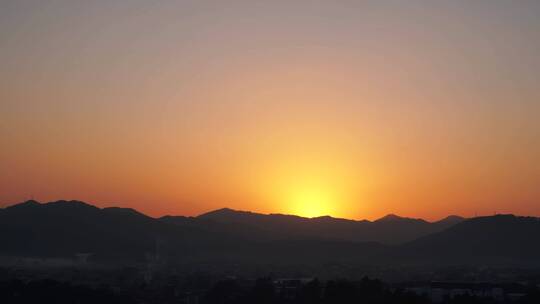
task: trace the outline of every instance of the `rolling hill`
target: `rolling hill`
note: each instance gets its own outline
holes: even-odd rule
[[[293,264],[304,263],[318,264],[329,262],[390,265],[398,263],[433,264],[462,263],[536,264],[540,263],[540,246],[537,240],[540,235],[540,219],[531,217],[521,217],[510,215],[499,215],[465,220],[454,216],[432,223],[423,220],[406,218],[390,215],[376,221],[356,221],[329,217],[305,218],[296,216],[276,214],[267,215],[228,209],[221,209],[195,217],[169,216],[156,219],[127,208],[100,208],[78,201],[59,201],[41,204],[35,201],[29,201],[0,210],[0,255],[7,256],[51,257],[73,257],[78,253],[92,253],[96,262],[135,263],[145,262],[149,256],[158,256],[170,263],[269,263]]]
[[[277,214],[267,215],[225,208],[200,215],[197,219],[209,220],[223,224],[238,225],[251,229],[267,237],[276,239],[320,238],[358,242],[377,242],[385,244],[398,244],[407,242],[429,234],[441,231],[463,220],[461,217],[452,216],[438,222],[431,223],[421,219],[406,218],[393,215],[388,215],[378,220],[372,222],[365,220],[359,221],[336,218],[327,216],[312,218],[306,218],[297,216]]]

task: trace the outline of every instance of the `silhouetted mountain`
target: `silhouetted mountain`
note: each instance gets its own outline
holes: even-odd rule
[[[540,262],[540,243],[538,239],[540,235],[540,219],[532,217],[522,217],[511,215],[495,215],[497,216],[480,217],[466,220],[438,233],[423,237],[402,246],[403,255],[416,259],[427,259],[434,262],[439,261],[451,262],[478,261],[485,263],[490,262]]]
[[[120,208],[107,208],[101,209],[79,201],[59,201],[42,204],[35,202],[28,202],[5,208],[0,214],[0,255],[46,257],[73,257],[78,253],[93,253],[96,260],[104,261],[127,262],[144,261],[148,254],[155,254],[159,247],[161,257],[174,261],[196,261],[200,262],[221,260],[262,262],[288,256],[281,262],[290,263],[297,263],[301,261],[316,261],[324,258],[333,259],[354,258],[370,254],[371,248],[378,249],[380,245],[329,241],[319,238],[311,240],[303,239],[279,241],[269,236],[265,237],[265,232],[254,228],[247,229],[240,225],[231,225],[204,219],[184,217],[164,217],[160,219],[151,218],[132,209]]]
[[[195,217],[169,216],[156,219],[127,208],[100,208],[78,201],[60,201],[42,204],[30,201],[0,210],[0,256],[72,257],[77,253],[93,253],[96,260],[102,261],[127,262],[144,261],[148,254],[159,254],[162,258],[174,263],[201,263],[214,262],[266,264],[273,263],[295,264],[332,262],[362,264],[385,263],[462,263],[491,262],[506,263],[519,261],[526,262],[540,262],[540,244],[536,241],[540,233],[540,220],[536,218],[505,215],[477,218],[466,220],[453,216],[434,223],[391,215],[373,222],[348,220],[329,217],[305,218],[296,216],[276,214],[267,215],[223,209],[218,210]],[[411,238],[414,234],[422,236],[402,245],[387,246],[370,240],[395,241]]]
[[[381,223],[386,222],[390,222],[394,223],[399,222],[413,222],[417,223],[420,222],[424,223],[427,221],[420,219],[415,219],[403,217],[393,214],[389,214],[375,221],[376,222]]]
[[[30,200],[23,202],[19,204],[14,205],[6,207],[5,209],[10,210],[22,208],[28,208],[33,206],[40,205],[39,202],[38,202],[34,200]]]
[[[444,226],[449,227],[464,221],[466,219],[462,217],[454,215],[451,215],[447,217],[438,221],[434,222],[434,224]]]
[[[200,215],[197,219],[205,219],[217,222],[244,226],[259,231],[265,231],[264,236],[276,239],[305,238],[320,238],[358,242],[378,242],[388,244],[397,244],[413,240],[419,237],[443,230],[458,222],[456,218],[456,221],[445,220],[431,224],[425,220],[400,217],[395,215],[388,215],[373,222],[365,220],[359,221],[335,218],[327,216],[312,218],[305,218],[297,216],[277,214],[267,215],[224,208]]]
[[[156,240],[161,239],[195,243],[200,240],[209,240],[210,236],[190,227],[181,227],[164,223],[130,209],[118,208],[109,208],[101,209],[79,201],[60,201],[43,204],[31,201],[6,208],[0,215],[0,243],[4,245],[0,247],[0,253],[7,255],[72,257],[77,253],[90,252],[103,259],[143,259],[146,253],[154,251]]]

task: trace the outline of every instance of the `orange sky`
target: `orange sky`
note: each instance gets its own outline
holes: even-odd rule
[[[105,3],[63,1],[0,3],[0,192],[0,207],[33,197],[40,200],[79,199],[101,206],[115,205],[135,208],[150,215],[179,214],[193,215],[223,207],[270,213],[291,213],[309,216],[329,214],[337,217],[374,219],[389,213],[434,220],[453,213],[463,215],[509,213],[540,215],[540,88],[540,35],[539,2],[492,1],[433,3],[411,1],[406,3],[339,1],[279,2],[232,1],[225,4],[204,1]]]

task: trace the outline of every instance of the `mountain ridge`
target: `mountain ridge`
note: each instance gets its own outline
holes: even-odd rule
[[[323,216],[310,218],[286,214],[265,214],[248,211],[241,211],[228,208],[221,208],[192,217],[169,215],[158,218],[151,217],[131,208],[109,207],[99,208],[81,201],[71,200],[73,201],[60,200],[46,203],[40,203],[36,201],[28,201],[5,208],[13,210],[23,209],[36,210],[42,208],[49,210],[56,208],[63,208],[82,212],[86,209],[107,214],[120,216],[129,214],[135,216],[141,221],[158,220],[165,223],[200,229],[210,232],[221,232],[225,231],[231,234],[241,235],[245,239],[255,240],[324,239],[358,242],[376,242],[384,244],[401,244],[447,228],[463,220],[461,217],[451,216],[439,221],[431,223],[421,219],[406,218],[391,214],[375,221],[363,220],[355,220]]]
[[[80,201],[57,201],[48,203],[25,202],[1,210],[0,218],[0,255],[21,256],[72,256],[81,252],[93,252],[95,260],[123,262],[145,262],[149,253],[155,252],[157,242],[167,260],[198,263],[224,260],[239,263],[320,263],[335,262],[356,264],[361,263],[412,263],[421,264],[427,261],[439,263],[482,263],[533,262],[539,264],[540,246],[536,240],[540,233],[540,219],[535,217],[523,217],[511,215],[499,215],[462,220],[456,216],[443,219],[443,223],[459,221],[447,227],[441,224],[411,219],[369,222],[337,219],[330,217],[306,218],[284,215],[264,215],[248,212],[237,212],[231,209],[200,217],[168,216],[153,218],[130,208],[99,208]],[[414,239],[399,243],[388,243],[387,236],[396,237],[411,236],[402,234],[407,229],[417,235]],[[222,214],[231,216],[236,223],[220,220]]]
[[[278,213],[262,213],[243,210],[239,210],[227,207],[221,208],[202,213],[193,217],[205,217],[218,215],[225,214],[231,214],[236,213],[254,215],[259,216],[287,216],[300,218],[307,219],[312,219],[329,218],[339,220],[351,221],[356,222],[373,222],[391,220],[415,220],[422,221],[430,223],[436,223],[450,219],[465,219],[467,218],[458,215],[452,214],[438,220],[433,221],[429,221],[421,218],[415,218],[400,216],[394,213],[390,213],[380,218],[374,220],[362,219],[350,219],[346,218],[334,217],[329,215],[325,215],[313,217],[304,217],[299,215]]]
[[[452,214],[438,220],[430,221],[420,218],[414,218],[401,216],[394,213],[390,213],[380,218],[374,220],[362,219],[353,219],[336,217],[329,215],[324,215],[313,217],[305,217],[300,215],[280,213],[262,213],[244,210],[240,210],[227,207],[224,207],[208,211],[195,216],[191,216],[172,214],[167,214],[158,217],[154,217],[143,213],[133,208],[112,206],[108,207],[98,207],[83,201],[75,200],[58,200],[47,202],[42,202],[32,199],[25,201],[8,205],[0,209],[1,210],[31,206],[47,205],[51,204],[84,205],[102,210],[107,209],[122,209],[127,212],[128,210],[152,218],[177,217],[185,217],[198,218],[224,214],[242,214],[260,216],[277,216],[307,219],[330,219],[354,222],[372,222],[392,220],[413,220],[422,221],[430,223],[436,223],[448,220],[449,219],[458,219],[462,220],[468,218],[453,214]]]
[[[309,218],[294,215],[274,214],[265,214],[246,211],[240,211],[228,208],[221,208],[200,215],[194,218],[211,220],[217,222],[239,225],[243,225],[248,229],[255,228],[266,231],[266,235],[274,235],[275,239],[284,238],[288,236],[313,238],[315,236],[324,237],[330,239],[339,239],[349,241],[373,241],[385,244],[395,244],[404,243],[425,235],[442,230],[458,223],[465,219],[457,216],[450,216],[436,222],[429,222],[422,219],[407,218],[391,214],[375,221],[346,219],[327,216]]]

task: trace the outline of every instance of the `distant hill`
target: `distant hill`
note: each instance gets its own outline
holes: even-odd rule
[[[435,225],[439,225],[445,228],[442,229],[444,229],[454,225],[464,221],[466,219],[464,218],[459,216],[453,215],[451,215],[447,217],[436,222],[434,222]]]
[[[119,208],[100,208],[78,201],[59,201],[41,204],[34,201],[28,201],[3,209],[0,214],[0,255],[11,256],[46,257],[73,257],[78,253],[94,253],[93,258],[102,262],[128,263],[145,262],[149,255],[161,254],[161,258],[176,262],[199,262],[223,260],[260,262],[286,258],[283,262],[317,261],[323,258],[331,260],[347,258],[351,260],[367,254],[373,249],[380,249],[381,245],[344,242],[327,241],[322,238],[308,240],[302,239],[277,240],[270,236],[264,237],[265,232],[246,228],[240,225],[233,225],[205,219],[176,216],[157,219],[142,214],[133,209]]]
[[[487,262],[491,261],[504,262],[540,262],[540,218],[509,215],[495,215],[470,219],[457,224],[443,231],[420,238],[402,246],[400,250],[404,257],[423,260],[453,262],[457,263],[474,261]]]
[[[432,223],[419,219],[413,219],[390,215],[375,221],[357,221],[328,217],[308,218],[277,214],[266,215],[227,209],[221,209],[196,217],[168,216],[157,219],[127,208],[100,208],[78,201],[60,201],[42,204],[35,201],[29,201],[0,210],[0,255],[8,256],[57,257],[73,257],[78,253],[93,253],[94,261],[120,263],[143,263],[150,257],[160,257],[164,262],[194,265],[211,263],[239,265],[249,263],[253,265],[280,263],[287,265],[333,263],[364,265],[470,263],[489,263],[504,264],[531,263],[540,264],[540,218],[505,215],[475,218],[467,220],[454,216]],[[405,240],[410,240],[402,244],[396,244]]]
[[[101,209],[80,201],[59,201],[43,204],[33,201],[29,201],[6,208],[0,214],[0,254],[6,255],[72,257],[77,253],[92,252],[97,258],[106,259],[144,260],[146,254],[155,250],[157,240],[170,240],[176,243],[183,243],[196,244],[206,241],[210,244],[215,236],[190,226],[170,225],[140,213],[132,209],[120,208],[107,208]]]
[[[258,232],[264,232],[264,236],[276,239],[305,238],[320,238],[358,242],[377,242],[385,244],[400,244],[433,233],[441,231],[465,219],[457,216],[452,216],[438,222],[430,223],[424,220],[400,217],[395,215],[388,215],[378,220],[371,222],[366,220],[358,221],[335,218],[327,216],[312,218],[306,218],[297,216],[277,214],[267,215],[224,208],[200,215],[196,218],[227,224],[240,225],[254,229]]]

